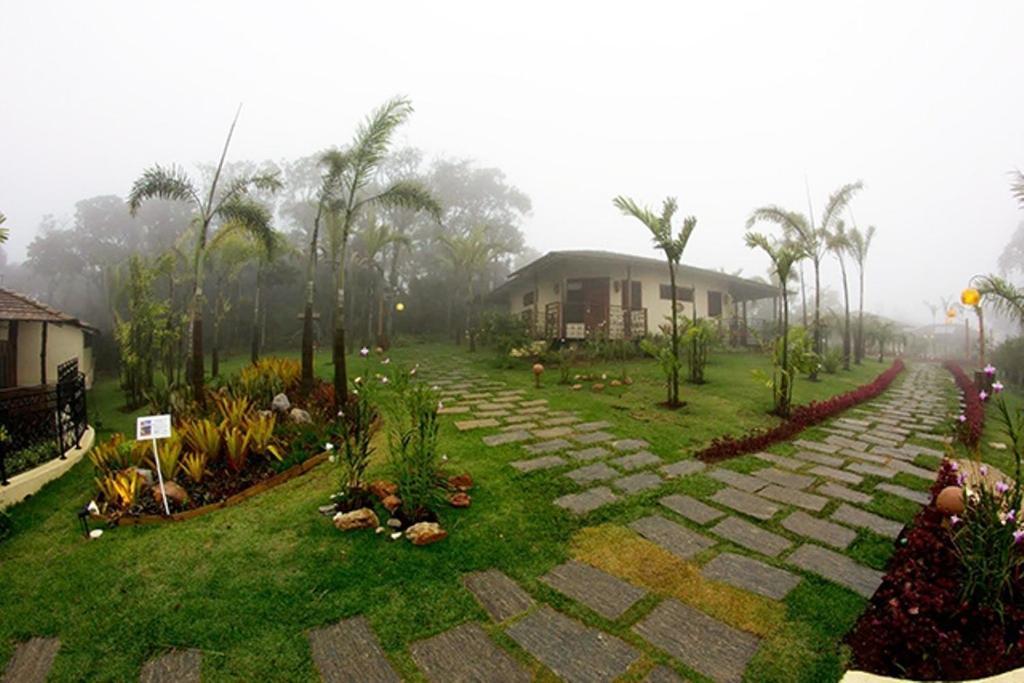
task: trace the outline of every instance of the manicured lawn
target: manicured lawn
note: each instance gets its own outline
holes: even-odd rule
[[[63,642],[52,680],[134,680],[143,662],[173,645],[204,650],[204,680],[316,680],[305,633],[310,629],[364,613],[403,675],[419,681],[407,644],[469,620],[483,622],[501,644],[530,662],[504,634],[495,630],[459,579],[465,572],[498,567],[536,596],[577,618],[626,638],[652,661],[669,662],[623,625],[604,621],[538,582],[537,577],[571,556],[598,558],[623,549],[622,523],[654,511],[666,490],[630,497],[579,519],[551,505],[551,499],[577,488],[565,478],[518,475],[506,463],[523,457],[520,446],[484,447],[479,432],[458,433],[446,418],[441,442],[453,472],[468,470],[476,481],[471,509],[442,511],[442,522],[451,534],[446,541],[426,548],[389,542],[371,532],[341,533],[315,511],[339,486],[339,471],[329,464],[236,507],[176,525],[111,530],[94,543],[81,539],[74,512],[92,495],[92,469],[87,461],[12,511],[15,535],[0,546],[0,663],[8,659],[15,643],[34,635],[59,635]],[[611,421],[617,433],[645,438],[665,461],[682,460],[714,437],[768,424],[769,391],[751,373],[768,367],[766,357],[722,352],[713,357],[704,386],[683,388],[686,408],[670,412],[654,405],[665,398],[660,371],[652,361],[628,362],[625,368],[636,384],[599,393],[557,385],[558,370],[547,371],[542,389],[534,390],[528,369],[497,370],[491,354],[425,344],[395,349],[393,359],[422,363],[425,373],[461,359],[476,372],[549,400],[552,408],[576,411],[583,419]],[[864,601],[832,584],[807,578],[782,604],[750,596],[722,596],[693,582],[689,564],[657,556],[649,560],[670,567],[658,591],[668,595],[698,590],[719,614],[746,615],[751,631],[766,635],[766,647],[748,674],[758,680],[830,680],[843,669],[833,644],[858,615]],[[115,382],[99,381],[90,396],[90,414],[102,434],[134,429],[134,415],[121,412]],[[797,383],[796,402],[827,397],[868,381],[888,366],[871,361],[853,371]],[[617,378],[621,366],[608,363],[579,370]],[[719,483],[693,476],[686,486],[717,488]],[[868,540],[861,552],[867,559],[884,554]],[[331,369],[322,353],[316,371],[327,378]],[[224,364],[229,372],[246,362],[239,357]],[[352,373],[359,374],[362,359],[352,359]],[[370,477],[384,476],[379,461]]]

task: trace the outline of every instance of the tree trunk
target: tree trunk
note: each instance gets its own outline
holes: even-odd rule
[[[781,417],[788,417],[789,413],[789,398],[791,378],[788,369],[788,329],[789,321],[788,298],[784,284],[782,290],[782,355],[781,353],[782,366],[777,411]]]
[[[476,352],[476,346],[475,332],[473,324],[473,316],[474,292],[471,278],[467,286],[468,298],[466,306],[466,333],[468,337],[469,349],[470,352]]]
[[[211,367],[211,377],[219,377],[219,362],[221,321],[219,313],[215,311],[215,315],[213,323],[212,340]]]
[[[194,398],[201,406],[205,404],[205,382],[203,340],[203,320],[200,312],[194,310],[191,328],[192,340],[192,348],[190,372]]]
[[[850,370],[851,350],[850,313],[849,297],[847,273],[844,260],[840,253],[839,258],[842,278],[844,299],[844,322],[843,345],[843,369],[848,371]]]
[[[312,389],[314,378],[314,358],[313,339],[314,335],[313,314],[315,291],[316,261],[316,251],[320,222],[322,217],[323,199],[321,199],[315,219],[310,244],[307,265],[304,310],[301,349],[302,372],[301,387],[302,393],[307,396]]]
[[[670,282],[671,292],[671,311],[672,347],[673,361],[671,369],[669,400],[669,406],[676,407],[679,403],[679,375],[678,371],[679,359],[679,345],[677,311],[677,294],[676,275],[673,261],[669,259]],[[694,305],[696,308],[696,296],[694,291]]]
[[[332,349],[332,358],[334,366],[334,377],[335,409],[340,411],[347,402],[348,398],[347,375],[345,349],[345,261],[350,213],[345,217],[336,270],[337,286],[335,296],[334,329]]]
[[[864,356],[863,315],[864,307],[864,280],[863,265],[859,265],[859,307],[856,338],[855,343],[855,364],[861,364]]]
[[[815,293],[814,325],[813,338],[813,349],[817,358],[809,377],[813,381],[818,380],[818,369],[821,357],[820,313],[820,264],[818,260],[813,261],[814,269]]]
[[[799,266],[799,274],[801,293],[802,319],[804,329],[808,326],[807,306],[806,297],[806,291],[803,266],[801,262]],[[787,283],[783,283],[784,288]]]
[[[262,265],[257,262],[256,278],[254,296],[254,304],[251,335],[250,361],[254,365],[258,362],[260,351],[260,312],[262,289]]]

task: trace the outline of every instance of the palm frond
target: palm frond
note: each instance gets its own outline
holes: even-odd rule
[[[9,234],[9,229],[2,226],[6,221],[6,216],[0,211],[0,245],[6,242],[8,238]]]
[[[773,205],[769,205],[754,209],[746,222],[746,228],[751,228],[759,221],[773,223],[782,227],[784,232],[797,235],[800,239],[805,241],[811,237],[811,229],[806,217],[801,214]]]
[[[624,215],[634,217],[646,226],[650,231],[656,246],[663,250],[672,250],[671,229],[670,224],[663,221],[665,215],[671,216],[675,210],[672,198],[665,199],[662,216],[655,215],[649,208],[640,206],[633,200],[624,196],[619,196],[613,199],[613,203]]]
[[[1020,324],[1024,326],[1024,291],[1006,280],[994,275],[988,275],[978,279],[978,289],[982,296],[982,301],[997,311],[1013,318]]]
[[[134,216],[144,201],[155,198],[178,201],[193,201],[197,210],[201,209],[202,204],[197,194],[195,186],[184,170],[177,166],[162,167],[158,164],[144,170],[142,175],[134,182],[128,197],[128,202],[131,215]]]
[[[1023,209],[1024,207],[1024,174],[1019,170],[1015,170],[1013,174],[1014,175],[1014,179],[1011,185],[1011,191]]]
[[[399,96],[393,98],[371,113],[357,129],[350,151],[352,172],[351,187],[353,191],[360,188],[368,182],[379,163],[385,158],[394,131],[407,120],[414,110],[408,98]]]
[[[441,212],[441,206],[425,186],[418,182],[410,180],[399,180],[378,194],[366,197],[355,204],[356,209],[368,204],[374,204],[386,207],[402,208],[417,211],[424,211],[428,213],[436,220],[440,220]]]
[[[260,191],[275,192],[284,187],[277,171],[270,172],[241,176],[232,180],[225,189],[218,203],[218,208],[249,192],[252,188]]]
[[[272,218],[268,209],[261,204],[245,197],[237,197],[222,205],[217,213],[223,222],[223,226],[217,235],[226,230],[237,230],[245,232],[253,238],[268,254],[273,252],[275,244],[275,235],[272,225]]]
[[[863,182],[859,180],[854,182],[843,185],[830,196],[826,204],[819,228],[824,231],[829,231],[842,212],[849,204],[854,195],[863,188]]]

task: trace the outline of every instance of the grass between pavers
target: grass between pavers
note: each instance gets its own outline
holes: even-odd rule
[[[459,581],[463,573],[497,566],[538,596],[556,598],[536,578],[569,557],[569,539],[582,527],[606,521],[621,524],[655,510],[657,498],[675,489],[704,497],[723,486],[701,474],[628,499],[579,520],[551,505],[552,498],[580,488],[558,472],[519,475],[506,463],[526,457],[520,446],[483,447],[480,432],[457,433],[446,417],[442,442],[453,471],[470,470],[477,482],[470,510],[444,510],[442,518],[451,535],[443,543],[423,549],[385,541],[369,532],[342,535],[314,511],[338,488],[338,471],[326,465],[241,505],[180,524],[110,530],[96,543],[80,539],[74,513],[92,494],[92,471],[87,461],[12,511],[15,535],[0,547],[0,663],[8,659],[16,642],[34,635],[59,635],[63,643],[51,680],[128,680],[136,678],[143,661],[172,646],[197,647],[204,651],[204,680],[316,680],[305,631],[357,614],[365,614],[402,676],[418,680],[407,646],[470,619],[486,623],[487,616]],[[662,373],[652,361],[627,363],[634,386],[600,394],[556,384],[557,372],[549,369],[542,389],[534,390],[529,369],[498,370],[485,352],[473,355],[441,345],[416,345],[394,350],[395,361],[423,363],[426,372],[462,358],[475,376],[497,379],[526,390],[526,398],[548,398],[552,409],[574,410],[585,420],[608,419],[616,436],[645,438],[666,462],[680,459],[715,436],[770,424],[767,390],[750,376],[753,369],[768,366],[765,357],[749,354],[718,354],[708,369],[709,384],[682,389],[689,406],[674,412],[655,407],[663,397]],[[101,434],[133,430],[136,413],[122,413],[115,380],[101,379],[88,397],[90,413]],[[798,382],[796,399],[801,402],[842,392],[873,378],[886,366],[870,363],[850,373],[824,375],[820,383]],[[822,666],[813,657],[805,662],[787,664],[778,680],[797,680]],[[608,625],[584,608],[559,598],[558,605],[591,625]],[[643,647],[646,663],[672,663],[650,647]],[[322,353],[316,371],[327,378],[332,369]],[[243,366],[244,357],[226,361],[226,372]],[[509,647],[527,666],[538,667],[516,647]],[[383,453],[379,453],[370,476],[380,475]],[[494,635],[504,646],[511,643],[500,631]],[[617,376],[618,366],[607,365],[605,372]],[[358,373],[361,359],[353,358],[351,367]]]

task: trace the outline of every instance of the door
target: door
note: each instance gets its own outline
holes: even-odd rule
[[[565,321],[567,326],[583,324],[586,334],[592,334],[601,329],[607,322],[608,309],[610,301],[610,278],[577,278],[567,280],[566,289],[566,304]],[[577,336],[567,331],[567,336]]]
[[[0,389],[13,387],[17,385],[17,349],[16,345],[17,333],[17,321],[0,321]]]

